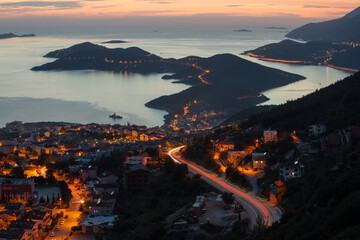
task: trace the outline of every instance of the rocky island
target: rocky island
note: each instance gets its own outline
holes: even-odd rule
[[[119,40],[112,40],[108,41],[102,42],[102,44],[110,44],[125,43],[129,43],[127,41]]]
[[[33,34],[17,35],[13,33],[3,33],[5,34],[0,34],[0,39],[7,39],[11,38],[24,37],[35,37],[36,35],[32,33]]]
[[[32,71],[67,70],[74,70],[89,69],[122,72],[130,72],[143,74],[156,73],[162,73],[166,74],[163,78],[191,85],[191,87],[179,93],[160,97],[147,103],[146,106],[153,108],[165,110],[171,114],[167,117],[171,119],[176,115],[183,115],[190,111],[196,112],[209,111],[232,113],[258,104],[268,99],[260,93],[265,90],[281,86],[303,79],[304,77],[257,64],[231,54],[221,54],[206,58],[191,56],[180,59],[169,58],[165,59],[136,47],[112,49],[86,42],[66,49],[54,51],[44,56],[58,58],[53,62],[34,67]]]

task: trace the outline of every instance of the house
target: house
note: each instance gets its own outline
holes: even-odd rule
[[[117,216],[113,215],[111,216],[89,216],[84,219],[80,224],[82,231],[82,233],[105,233],[113,228],[114,224],[114,222]]]
[[[51,213],[49,212],[42,212],[38,210],[32,210],[34,211],[30,211],[30,213],[28,217],[28,219],[32,221],[37,223],[40,229],[44,227],[45,226],[49,225],[51,220]]]
[[[152,160],[152,158],[147,156],[133,156],[131,157],[123,164],[128,165],[141,165],[146,166],[147,162]]]
[[[88,206],[89,208],[89,214],[97,216],[109,216],[113,214],[114,203],[112,202],[104,202],[100,200],[101,201],[93,202],[89,202]]]
[[[91,165],[88,167],[82,168],[80,172],[81,174],[81,178],[84,182],[88,179],[96,179],[97,175],[97,167]]]
[[[27,238],[26,239],[36,240],[39,239],[38,228],[38,224],[32,221],[24,220],[17,220],[19,221],[14,221],[10,224],[9,229],[17,229],[24,230]]]
[[[27,234],[25,234],[25,230],[21,229],[7,229],[5,230],[1,230],[0,233],[0,240],[29,240],[31,239],[31,235],[30,237],[27,232]]]
[[[32,210],[39,210],[41,212],[48,212],[51,216],[55,215],[57,208],[58,207],[54,204],[50,203],[41,203],[43,204],[38,204],[38,205],[32,208]]]
[[[99,183],[104,184],[110,183],[111,184],[116,184],[117,182],[117,177],[113,174],[109,172],[103,172],[103,173],[97,176],[97,178],[99,181]]]
[[[317,137],[326,133],[326,126],[323,124],[313,124],[315,125],[310,125],[309,128],[309,135],[311,136],[315,136]]]
[[[132,165],[134,166],[129,166],[129,168],[125,171],[123,185],[124,183],[124,188],[126,192],[140,192],[145,191],[149,188],[150,184],[149,180],[150,180],[151,173],[149,169],[145,166],[141,165]]]
[[[22,217],[25,213],[25,204],[21,203],[8,203],[5,205],[5,209],[8,211],[10,211],[16,213]]]
[[[234,143],[226,141],[220,141],[215,144],[215,148],[217,152],[223,152],[231,150],[234,150]]]
[[[0,201],[7,202],[20,202],[25,203],[33,199],[34,189],[34,179],[29,178],[29,179],[4,178],[3,178],[0,178]]]
[[[93,191],[97,194],[117,194],[118,192],[118,188],[117,184],[107,183],[101,184],[101,183],[99,184],[94,184],[94,186]]]
[[[267,161],[266,157],[266,153],[254,153],[253,151],[252,156],[252,161],[253,169],[257,169],[261,170],[265,169]]]
[[[275,130],[267,130],[265,131],[264,132],[264,141],[265,143],[272,142],[276,142],[278,140],[277,131]]]
[[[297,164],[291,163],[287,163],[289,164],[284,164],[284,165],[280,167],[280,173],[279,171],[280,177],[281,180],[282,178],[285,182],[286,181],[289,179],[302,177],[304,174],[304,167],[303,165],[298,163]]]
[[[142,141],[149,141],[150,139],[148,135],[143,133],[144,134],[140,134],[139,136],[139,140]]]

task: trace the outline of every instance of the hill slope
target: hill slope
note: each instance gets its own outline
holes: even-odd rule
[[[288,33],[285,37],[304,40],[308,41],[312,40],[323,41],[360,41],[360,6],[354,10],[341,18],[323,22],[317,23],[310,23],[296,29]]]
[[[316,123],[325,123],[329,129],[336,129],[343,126],[360,125],[360,112],[357,110],[360,109],[360,72],[355,73],[355,74],[329,86],[297,100],[291,101],[283,105],[277,106],[266,112],[251,116],[245,124],[245,126],[251,126],[256,124],[260,124],[264,127],[270,127],[276,129],[294,130],[295,129],[305,129],[310,125]]]

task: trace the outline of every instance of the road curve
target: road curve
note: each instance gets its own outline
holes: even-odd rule
[[[220,191],[225,191],[232,192],[237,200],[246,210],[249,216],[250,220],[250,224],[251,228],[255,227],[258,223],[258,219],[260,218],[265,227],[269,227],[276,221],[280,220],[281,216],[281,211],[276,207],[271,206],[270,204],[257,197],[251,193],[247,193],[243,190],[236,186],[222,179],[215,174],[182,158],[179,152],[179,150],[185,146],[175,148],[169,151],[168,154],[174,162],[181,164],[187,164],[190,172],[196,174],[200,174],[203,180]]]

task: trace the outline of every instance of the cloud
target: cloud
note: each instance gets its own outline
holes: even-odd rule
[[[166,1],[152,0],[136,0],[142,2],[146,2],[156,4],[170,4],[174,2],[172,1]]]
[[[241,4],[228,4],[230,5],[226,5],[226,7],[234,8],[239,7],[245,6]]]
[[[315,5],[304,5],[303,8],[332,8],[329,6]]]
[[[2,3],[1,2],[0,7],[5,8],[15,8],[30,7],[37,8],[52,7],[58,9],[77,8],[83,6],[77,1],[58,1],[54,2],[46,1],[22,1],[20,2],[14,2]]]

